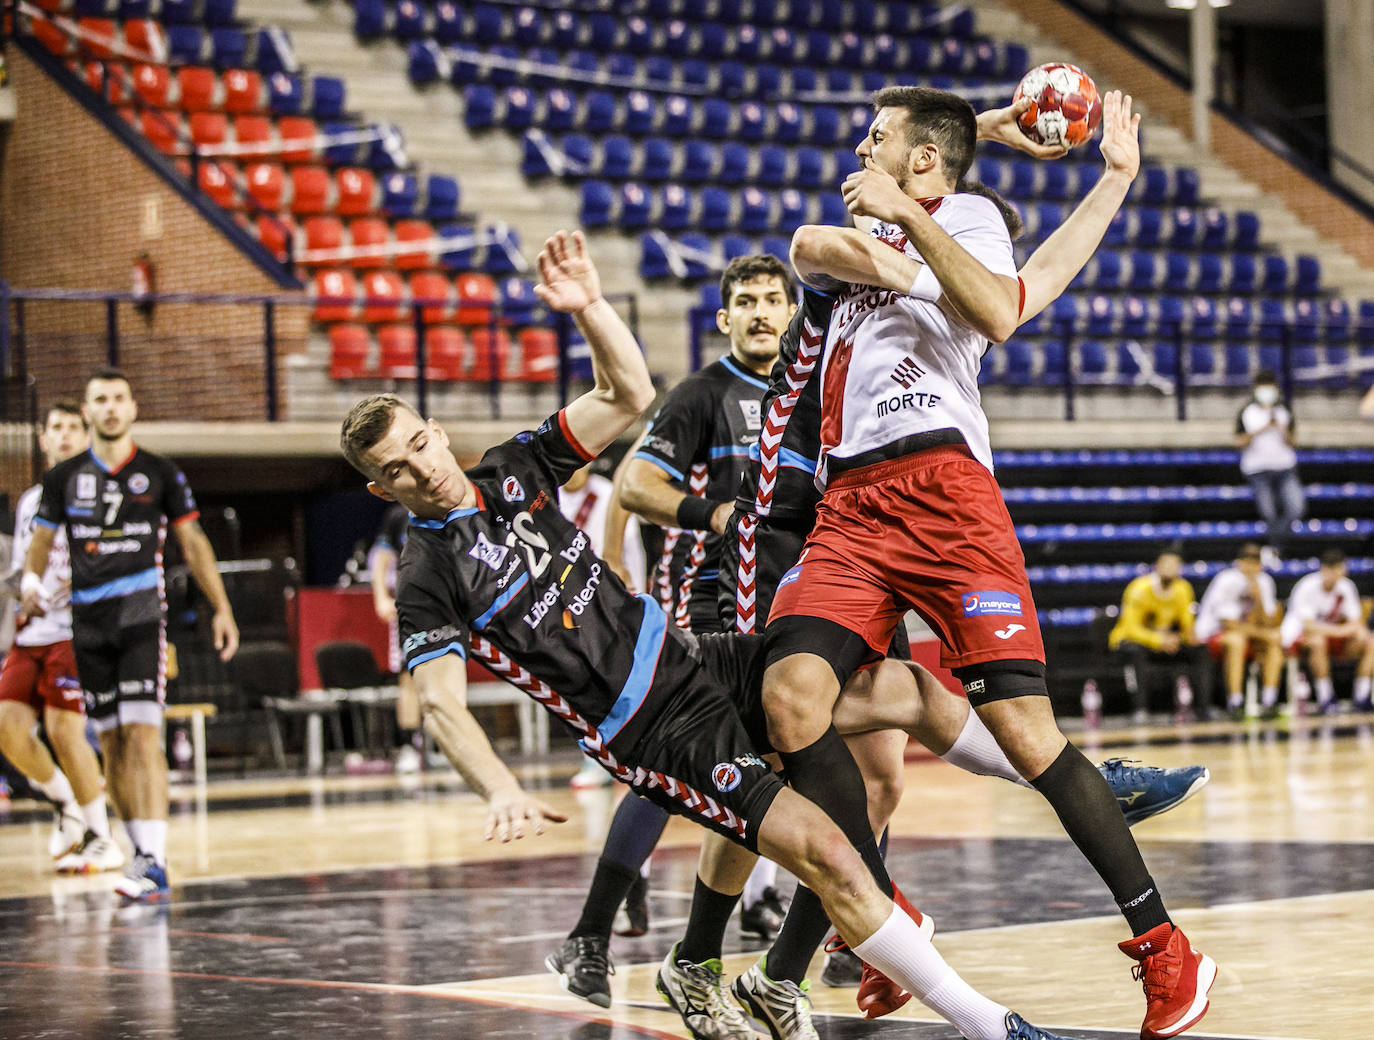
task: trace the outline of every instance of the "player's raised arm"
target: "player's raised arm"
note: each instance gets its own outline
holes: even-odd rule
[[[503,843],[523,837],[527,827],[535,834],[543,834],[543,821],[564,822],[567,818],[522,789],[518,781],[494,751],[485,733],[466,706],[466,660],[458,653],[447,653],[416,666],[412,672],[425,720],[426,729],[468,785],[488,803],[485,839],[499,838]]]
[[[1056,146],[1039,143],[1030,139],[1020,128],[1017,119],[1035,103],[1028,97],[1024,97],[1010,105],[997,109],[991,109],[978,114],[976,118],[978,140],[996,142],[1041,159],[1055,159],[1066,155],[1069,149],[1063,145]]]
[[[571,314],[590,345],[595,385],[565,408],[565,418],[572,436],[593,456],[605,449],[652,403],[654,391],[644,357],[631,331],[601,293],[599,275],[588,254],[583,233],[560,231],[547,240],[537,259],[542,283],[534,291],[548,307]]]
[[[1036,249],[1020,272],[1025,288],[1025,297],[1021,320],[1025,321],[1043,310],[1059,297],[1090,259],[1124,200],[1140,166],[1138,134],[1140,116],[1132,113],[1132,97],[1112,90],[1103,99],[1102,139],[1100,149],[1106,166],[1101,178],[1058,229]]]
[[[795,232],[791,243],[790,260],[799,279],[809,286],[824,292],[833,292],[843,284],[873,285],[932,300],[939,296],[939,288],[932,278],[930,284],[933,296],[916,281],[926,266],[859,229],[817,225],[804,225]]]

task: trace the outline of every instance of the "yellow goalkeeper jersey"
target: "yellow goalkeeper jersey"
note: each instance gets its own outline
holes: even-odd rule
[[[1189,582],[1181,578],[1174,580],[1167,590],[1163,589],[1157,574],[1150,572],[1131,581],[1124,592],[1120,616],[1109,636],[1109,647],[1114,650],[1125,640],[1156,650],[1161,647],[1163,634],[1175,632],[1187,643],[1193,634],[1195,595]]]

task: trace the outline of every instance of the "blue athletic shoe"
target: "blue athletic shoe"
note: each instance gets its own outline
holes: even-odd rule
[[[150,902],[170,897],[170,886],[165,865],[157,862],[152,856],[142,852],[137,852],[126,873],[115,886],[115,891],[129,902]]]
[[[1169,810],[1190,797],[1208,783],[1210,775],[1206,767],[1198,765],[1168,769],[1131,764],[1136,760],[1113,758],[1102,763],[1099,768],[1112,790],[1129,826]]]
[[[1027,1022],[1014,1012],[1008,1012],[1005,1019],[1007,1031],[1005,1040],[1072,1040],[1069,1038],[1052,1034]]]

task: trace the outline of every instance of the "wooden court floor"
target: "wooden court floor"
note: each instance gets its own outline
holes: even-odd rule
[[[654,858],[651,934],[613,943],[615,1004],[608,1012],[564,995],[541,961],[574,921],[619,789],[574,793],[566,785],[576,760],[561,756],[521,771],[572,819],[542,836],[505,846],[482,842],[480,804],[446,771],[418,778],[263,779],[176,789],[169,843],[175,898],[165,909],[115,907],[110,878],[58,879],[49,874],[46,814],[21,801],[0,812],[0,1038],[49,1038],[472,1038],[538,1037],[601,1040],[688,1035],[652,989],[655,968],[686,920],[697,831],[674,820]],[[1213,772],[1210,787],[1171,813],[1135,830],[1174,917],[1220,966],[1210,1013],[1191,1036],[1297,1040],[1350,1040],[1367,1035],[1374,996],[1374,716],[1356,719],[1125,732],[1089,754],[1128,754],[1163,766],[1202,762]],[[1035,793],[999,781],[965,775],[934,759],[915,759],[907,767],[907,794],[893,829],[891,873],[938,925],[937,946],[972,983],[1043,1027],[1083,1040],[1137,1036],[1144,1001],[1114,943],[1127,936],[1108,896]],[[851,990],[825,988],[817,979],[813,989],[821,1037],[951,1040],[958,1034],[916,1003],[875,1024],[858,1019]],[[757,957],[732,924],[727,940],[726,973],[741,972]]]

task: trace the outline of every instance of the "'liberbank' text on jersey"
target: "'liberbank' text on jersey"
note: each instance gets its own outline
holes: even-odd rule
[[[651,422],[637,455],[662,469],[687,492],[718,503],[730,501],[736,493],[751,449],[760,433],[760,399],[767,387],[765,380],[742,366],[734,357],[727,355],[687,377],[672,390]],[[716,589],[722,538],[713,531],[680,532],[671,528],[666,532],[663,556],[654,569],[653,583],[663,604],[681,628],[687,627],[694,599],[705,605],[695,613],[716,618]]]
[[[66,525],[71,565],[73,622],[79,636],[84,619],[122,628],[161,621],[165,609],[163,555],[167,524],[191,521],[199,515],[194,498],[183,474],[171,460],[136,447],[124,463],[109,469],[89,450],[51,468],[42,479],[42,498],[35,522],[53,528]]]
[[[937,303],[870,286],[852,285],[837,298],[831,319],[823,364],[821,446],[817,485],[823,489],[830,474],[901,456],[928,444],[964,440],[979,463],[993,469],[987,422],[981,408],[977,377],[987,341],[980,333],[947,317]],[[977,195],[955,194],[923,202],[933,219],[972,256],[994,274],[1015,279],[1017,274],[1009,232],[994,202]],[[920,255],[897,226],[878,223],[874,235],[919,261]]]
[[[408,670],[449,653],[465,656],[469,633],[479,634],[562,696],[610,742],[617,737],[631,744],[651,721],[638,711],[650,689],[690,675],[694,666],[685,646],[667,636],[668,618],[652,598],[632,595],[592,550],[587,536],[559,512],[557,488],[590,458],[569,433],[561,410],[532,433],[525,432],[489,450],[467,476],[476,493],[477,505],[453,510],[442,521],[413,518],[398,569],[397,604],[403,653]]]

